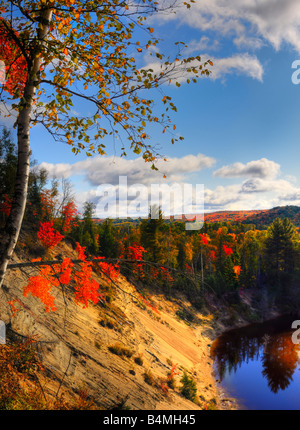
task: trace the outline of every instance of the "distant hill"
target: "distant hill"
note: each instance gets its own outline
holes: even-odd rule
[[[295,226],[300,227],[300,206],[281,206],[270,209],[260,210],[228,211],[220,211],[205,213],[204,219],[206,223],[223,222],[238,222],[248,224],[254,224],[257,226],[269,226],[273,222],[275,218],[288,218]],[[115,224],[138,224],[143,218],[129,218],[121,220],[117,219],[111,221]],[[96,224],[100,224],[104,222],[104,219],[94,218],[93,220]],[[185,222],[185,217],[183,216],[181,221]],[[169,217],[166,217],[166,222],[169,222]],[[194,215],[189,215],[190,220]]]
[[[264,210],[255,214],[247,216],[243,222],[248,223],[252,223],[258,225],[269,225],[277,218],[288,218],[295,226],[300,227],[300,206],[279,206],[281,207],[276,207],[269,210]]]
[[[281,206],[266,210],[234,211],[222,211],[210,213],[205,213],[205,221],[209,223],[212,222],[223,222],[227,221],[232,222],[240,222],[248,224],[254,224],[258,226],[267,226],[271,224],[277,218],[288,218],[295,226],[300,227],[300,206]]]
[[[222,222],[226,221],[231,222],[242,222],[249,218],[250,217],[262,214],[262,213],[266,211],[260,210],[245,211],[222,211],[207,213],[205,213],[205,221],[209,223],[218,222]]]

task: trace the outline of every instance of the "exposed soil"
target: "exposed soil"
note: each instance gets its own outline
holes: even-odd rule
[[[37,339],[38,351],[47,371],[38,375],[45,394],[51,399],[63,393],[66,399],[74,398],[79,390],[84,389],[95,402],[98,408],[107,410],[116,407],[125,407],[136,410],[188,410],[208,408],[223,409],[237,409],[237,404],[219,389],[213,373],[213,364],[210,354],[211,339],[207,335],[213,317],[197,314],[197,323],[192,325],[180,320],[176,314],[178,303],[167,301],[163,295],[157,294],[151,297],[158,309],[158,313],[143,303],[135,287],[124,278],[120,277],[112,303],[106,306],[102,304],[92,305],[85,309],[74,303],[72,289],[54,291],[57,311],[46,313],[40,300],[29,295],[24,297],[22,292],[29,276],[37,272],[32,268],[25,273],[19,269],[9,270],[6,277],[5,286],[0,292],[0,319],[6,323],[8,339],[14,335],[21,336],[33,336]],[[181,378],[185,370],[197,383],[197,403],[190,401],[180,394]],[[124,346],[133,353],[131,357],[115,355],[108,347],[117,344]],[[175,388],[165,390],[168,372],[176,365]],[[59,252],[64,256],[76,257],[72,248],[63,243]],[[13,316],[7,300],[16,300],[17,314]],[[102,287],[108,284],[103,278],[95,277]],[[24,261],[24,256],[20,254],[14,262]],[[145,373],[151,376],[150,384],[145,381]],[[138,356],[143,360],[140,365],[134,361]],[[181,299],[181,305],[190,306]]]

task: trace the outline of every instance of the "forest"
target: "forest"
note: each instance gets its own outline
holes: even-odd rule
[[[95,206],[93,202],[85,202],[82,215],[77,209],[71,183],[66,180],[50,179],[46,170],[32,164],[30,176],[26,210],[22,230],[28,234],[25,243],[20,241],[18,248],[26,248],[42,262],[48,258],[47,251],[64,239],[78,249],[78,255],[85,259],[95,260],[112,280],[116,280],[119,272],[141,285],[155,285],[168,296],[176,296],[176,292],[183,292],[197,309],[201,310],[211,296],[224,300],[230,305],[238,305],[246,291],[255,291],[255,301],[254,306],[257,310],[274,305],[279,306],[281,313],[298,309],[300,297],[298,289],[300,240],[299,229],[287,218],[274,217],[269,226],[256,225],[248,222],[229,221],[205,222],[200,231],[186,231],[184,222],[166,220],[160,210],[158,219],[144,219],[132,221],[104,220],[95,223],[94,216]],[[12,176],[15,172],[17,159],[16,148],[9,130],[4,129],[0,141],[0,180],[3,185],[0,191],[0,203],[1,225],[5,226],[5,221],[10,212],[11,199],[14,191]],[[41,279],[29,279],[29,283],[25,290],[44,300],[46,310],[55,309],[50,293],[48,279],[51,269],[41,266]],[[77,299],[87,306],[89,300],[97,300],[102,293],[90,280],[91,272],[81,277],[77,291]],[[70,283],[70,273],[72,262],[64,260],[61,266],[60,283]],[[80,277],[78,273],[74,275],[78,281]],[[55,281],[51,286],[60,284]]]

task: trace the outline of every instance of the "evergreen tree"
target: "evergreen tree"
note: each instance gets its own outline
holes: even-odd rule
[[[107,258],[116,258],[117,256],[117,244],[113,230],[112,224],[112,220],[106,220],[103,224],[99,229],[99,240],[98,238],[99,251],[100,255],[101,255]]]
[[[252,232],[245,234],[244,239],[242,246],[241,253],[241,277],[240,275],[242,285],[247,288],[254,288],[258,284],[259,264],[259,255],[260,249],[258,240]]]
[[[33,168],[30,173],[29,179],[28,190],[27,206],[25,216],[25,220],[31,223],[37,225],[42,218],[42,202],[41,195],[42,191],[46,184],[48,177],[48,172],[44,169],[37,169]]]
[[[181,270],[185,270],[186,260],[186,249],[185,242],[181,237],[181,239],[178,244],[178,249],[177,260],[178,268]]]
[[[164,223],[163,219],[163,215],[161,209],[156,206],[150,207],[149,215],[147,220],[143,220],[140,225],[141,237],[141,243],[143,247],[147,250],[147,259],[154,262],[159,262],[161,257],[161,249],[158,238],[158,232],[162,227]]]
[[[79,222],[79,226],[73,230],[71,236],[83,246],[85,246],[88,252],[95,254],[98,252],[98,246],[96,226],[93,220],[93,217],[95,208],[95,204],[92,202],[85,202],[83,207],[83,211],[82,218]]]
[[[4,202],[4,195],[8,195],[11,199],[14,191],[14,187],[17,165],[17,149],[15,144],[12,139],[11,132],[7,128],[3,128],[2,133],[0,137],[0,185],[1,183],[0,192],[0,202]]]
[[[193,378],[188,376],[188,375],[185,371],[181,379],[182,386],[180,392],[181,390],[181,394],[186,398],[191,401],[194,401],[196,397],[197,393],[197,386]]]
[[[0,207],[4,204],[12,199],[14,192],[14,187],[17,165],[17,146],[12,137],[10,130],[3,128],[0,140]],[[32,161],[28,184],[27,201],[25,220],[35,224],[41,217],[41,192],[46,183],[48,174],[46,170],[37,168],[34,161]],[[4,213],[0,212],[1,217],[4,218]]]
[[[266,266],[267,278],[270,286],[272,286],[278,289],[288,286],[293,275],[296,252],[294,247],[293,238],[295,232],[295,228],[291,222],[287,219],[281,220],[280,218],[276,218],[268,230],[268,236],[266,240],[265,257],[266,255]]]

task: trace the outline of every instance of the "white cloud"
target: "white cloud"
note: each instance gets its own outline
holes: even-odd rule
[[[98,213],[103,205],[101,190],[101,185],[110,184],[111,196],[106,201],[110,206],[113,202],[116,195],[118,208],[122,211],[128,207],[130,215],[146,216],[150,205],[151,184],[167,184],[172,185],[177,184],[181,187],[188,182],[188,177],[192,173],[193,177],[204,169],[214,167],[215,159],[199,153],[197,156],[191,155],[180,157],[170,157],[167,162],[160,161],[159,165],[160,171],[156,172],[150,169],[150,165],[145,164],[142,158],[131,160],[115,157],[97,157],[91,158],[71,164],[64,163],[56,164],[42,163],[42,167],[46,168],[51,175],[58,177],[67,177],[82,176],[86,189],[76,193],[76,199],[80,210],[85,201],[92,201],[97,205]],[[237,179],[237,183],[213,188],[209,188],[204,184],[204,198],[205,210],[231,210],[264,209],[287,204],[300,204],[300,188],[296,187],[291,178],[280,179],[280,165],[270,160],[264,158],[246,163],[235,163],[230,166],[225,166],[214,172],[214,176],[218,176]],[[175,201],[171,209],[176,213],[180,212],[180,201]],[[127,188],[120,184],[120,179],[123,176],[127,177]],[[164,174],[168,175],[166,179],[161,178]],[[123,190],[128,189],[128,196]],[[238,179],[245,177],[244,181]]]
[[[208,211],[233,210],[231,211],[244,210],[265,209],[273,207],[273,202],[274,196],[266,194],[262,194],[258,200],[257,194],[245,193],[241,193],[241,184],[234,184],[236,185],[222,186],[218,186],[215,190],[207,189],[205,191],[205,210]]]
[[[228,74],[236,74],[248,76],[252,78],[257,80],[262,81],[263,75],[263,67],[257,57],[246,53],[247,54],[237,54],[230,57],[222,58],[216,58],[212,57],[213,64],[211,78],[216,79],[222,78]]]
[[[292,175],[287,175],[286,174],[285,179],[290,182],[295,183],[297,182],[297,180],[296,176]]]
[[[177,20],[177,23],[186,24],[194,28],[209,32],[214,31],[226,37],[232,38],[238,46],[245,45],[249,45],[259,47],[263,44],[267,43],[271,45],[277,50],[285,43],[289,44],[298,52],[300,52],[300,0],[197,0],[189,10],[182,6],[175,15],[171,14],[162,16],[162,20]]]
[[[110,184],[115,185],[119,183],[119,176],[127,176],[128,180],[128,184],[147,184],[160,182],[163,175],[167,175],[165,182],[175,182],[182,181],[185,175],[190,173],[197,172],[205,168],[208,168],[214,165],[215,159],[202,154],[194,155],[189,154],[181,158],[169,157],[167,161],[159,160],[157,164],[159,172],[150,169],[150,164],[145,162],[142,157],[132,160],[119,157],[93,157],[73,164],[61,163],[56,164],[42,163],[40,166],[46,168],[51,176],[62,177],[69,177],[75,175],[84,175],[86,179],[91,186],[97,186],[103,184]]]
[[[225,186],[218,186],[215,190],[207,189],[205,191],[205,206],[206,210],[243,210],[266,209],[276,206],[280,206],[288,204],[295,205],[299,205],[300,201],[300,189],[294,187],[289,181],[278,179],[271,180],[269,179],[254,178],[243,182],[244,183]]]
[[[229,204],[235,203],[242,198],[239,195],[240,185],[231,185],[226,187],[222,186],[218,186],[215,190],[205,189],[205,203],[206,207],[217,208],[222,208],[226,207],[227,208]]]
[[[208,51],[214,51],[220,48],[220,44],[218,40],[213,40],[207,36],[202,36],[199,40],[195,40],[195,39],[188,42],[188,45],[185,51],[185,54],[189,55],[190,54],[201,51],[207,52]]]
[[[266,209],[287,204],[298,204],[300,197],[300,189],[295,187],[293,177],[287,177],[284,180],[279,177],[281,165],[265,158],[261,158],[263,159],[251,161],[245,164],[238,162],[231,165],[224,166],[213,173],[214,177],[233,178],[241,178],[245,177],[248,178],[241,183],[227,186],[220,186],[213,190],[206,190],[205,205],[215,210],[229,210]]]
[[[0,103],[0,120],[3,125],[8,128],[14,127],[13,126],[17,117],[17,112],[12,109],[10,104],[2,101]]]
[[[267,193],[265,192],[282,193],[291,192],[294,190],[294,186],[289,182],[285,180],[281,179],[275,180],[267,180],[259,178],[254,178],[246,181],[242,184],[241,189],[241,193]]]
[[[114,211],[113,203],[117,197],[118,210],[123,212],[123,208],[129,203],[130,215],[133,216],[141,211],[140,216],[147,216],[151,198],[151,185],[160,185],[161,192],[164,183],[167,188],[164,192],[167,192],[168,186],[178,185],[181,192],[189,174],[197,173],[206,168],[212,167],[215,163],[215,159],[202,154],[194,155],[189,154],[180,158],[172,157],[168,158],[167,161],[159,160],[157,164],[158,172],[151,169],[149,163],[148,164],[141,158],[130,160],[118,157],[94,157],[72,164],[63,163],[55,164],[43,163],[39,166],[46,168],[50,176],[61,177],[65,178],[80,175],[84,177],[86,185],[89,189],[80,192],[76,194],[76,200],[80,209],[85,201],[91,201],[95,203],[97,208],[97,215],[103,214],[103,199],[105,194],[109,191],[109,196],[105,200],[111,209],[110,210]],[[181,202],[177,194],[175,200],[171,205],[169,209],[175,213],[181,213],[180,206]],[[162,194],[161,205],[168,204],[164,197],[169,194]],[[136,203],[137,199],[140,203],[138,210]],[[168,210],[166,208],[163,213],[168,214]],[[128,194],[125,195],[124,190],[128,190]],[[126,185],[122,184],[125,179]],[[166,178],[162,177],[166,174]]]
[[[231,56],[222,58],[213,56],[206,53],[201,53],[201,64],[209,60],[213,61],[213,66],[207,65],[211,73],[208,77],[213,80],[222,79],[227,75],[234,74],[247,76],[262,82],[264,72],[263,67],[259,60],[255,55],[251,55],[247,53],[239,54],[235,54]],[[181,83],[185,82],[188,78],[192,79],[196,75],[192,72],[187,71],[192,67],[198,68],[200,64],[197,60],[195,60],[188,64],[182,63],[170,63],[167,70],[171,71],[170,77],[173,84],[177,82]],[[161,63],[155,61],[145,65],[143,68],[152,70],[154,74],[159,74],[162,70]],[[168,81],[169,77],[165,80]],[[204,75],[205,78],[208,75]]]
[[[214,172],[214,176],[224,177],[231,178],[238,177],[261,178],[275,178],[279,174],[280,170],[280,166],[279,164],[265,158],[261,158],[263,159],[248,162],[247,164],[237,162],[232,165],[224,166],[216,171]]]

